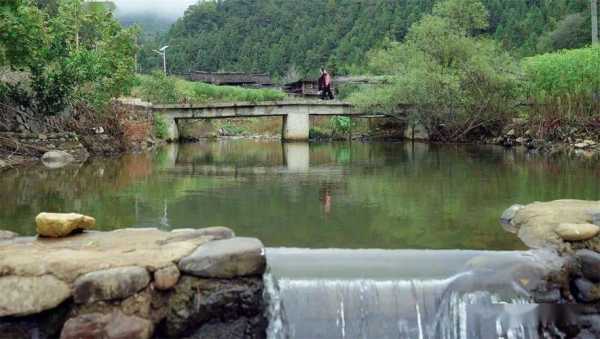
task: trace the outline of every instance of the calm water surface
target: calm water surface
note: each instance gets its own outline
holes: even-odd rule
[[[168,146],[154,153],[107,159],[93,159],[82,165],[53,170],[37,167],[2,172],[0,179],[0,229],[8,229],[24,234],[34,234],[33,218],[39,211],[78,212],[96,216],[99,228],[107,230],[122,227],[156,227],[166,229],[223,225],[231,227],[240,235],[259,237],[269,247],[428,249],[477,249],[500,250],[525,248],[515,236],[504,231],[498,222],[499,215],[511,204],[565,198],[600,199],[600,171],[597,160],[565,157],[548,158],[499,148],[466,146],[431,146],[423,144],[397,143],[281,144],[277,142],[225,141],[219,142]]]

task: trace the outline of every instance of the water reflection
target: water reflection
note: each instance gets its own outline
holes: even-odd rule
[[[523,152],[467,146],[442,147],[419,144],[283,144],[275,142],[227,141],[221,142],[168,146],[153,154],[129,155],[119,158],[91,160],[83,165],[50,170],[39,167],[3,172],[0,181],[0,227],[26,234],[34,233],[33,217],[40,211],[77,211],[97,216],[99,228],[140,227],[178,228],[223,225],[233,227],[238,234],[260,237],[268,246],[367,248],[518,249],[523,247],[515,236],[504,231],[498,224],[499,214],[510,204],[562,198],[600,199],[598,160],[561,157],[547,159]]]

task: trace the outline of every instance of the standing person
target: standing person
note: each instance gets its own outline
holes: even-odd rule
[[[324,88],[322,96],[323,99],[326,99],[333,100],[334,98],[331,88],[332,84],[332,79],[331,75],[326,71],[328,70],[323,70],[323,75],[324,81],[323,79],[324,84]]]
[[[324,68],[320,68],[320,76],[318,80],[318,88],[320,97],[323,101],[325,98],[325,72]]]

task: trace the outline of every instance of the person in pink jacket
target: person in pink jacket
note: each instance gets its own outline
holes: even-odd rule
[[[324,100],[328,99],[333,100],[334,98],[331,87],[332,87],[332,78],[330,74],[325,69],[321,68],[321,75],[318,82],[319,82],[319,88],[321,96],[321,99]]]

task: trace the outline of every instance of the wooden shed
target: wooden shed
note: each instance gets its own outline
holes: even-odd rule
[[[316,97],[320,96],[318,85],[318,80],[307,79],[304,79],[294,82],[283,85],[283,90],[287,93],[291,95],[307,97]]]
[[[255,74],[232,72],[214,72],[192,71],[188,76],[191,81],[203,82],[216,85],[244,86],[257,87],[269,87],[273,85],[273,82],[268,74]]]

